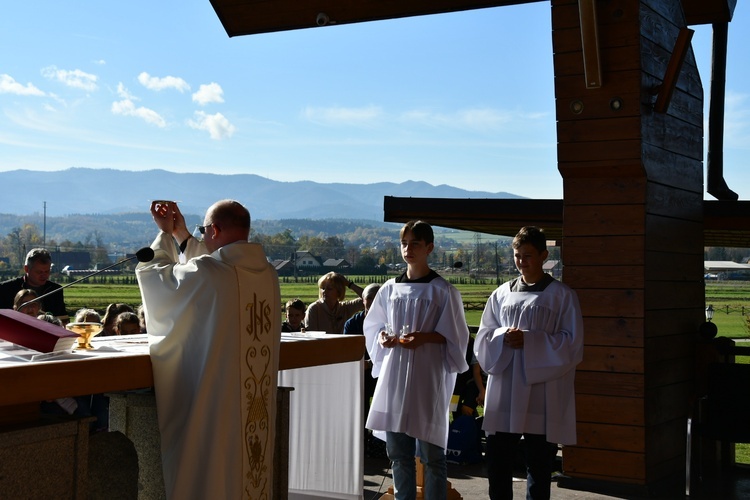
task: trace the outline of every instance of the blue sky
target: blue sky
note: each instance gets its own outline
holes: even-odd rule
[[[59,170],[74,167],[144,170],[158,168],[177,172],[250,173],[283,181],[303,180],[363,183],[415,180],[494,192],[504,191],[532,198],[562,198],[562,183],[557,167],[549,2],[405,19],[228,38],[208,0],[108,2],[43,0],[5,4],[0,22],[0,170]],[[750,15],[746,2],[739,2],[730,27],[725,148],[725,177],[730,187],[747,200],[750,175],[747,160],[750,138],[750,71],[745,51],[750,45]],[[707,97],[710,87],[711,26],[699,26],[692,41]]]

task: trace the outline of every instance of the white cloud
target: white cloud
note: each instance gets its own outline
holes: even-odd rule
[[[100,65],[106,65],[106,61],[103,59],[100,59],[98,60],[91,61],[95,64]]]
[[[28,96],[43,96],[46,94],[31,83],[24,85],[16,81],[10,75],[4,74],[0,74],[0,93],[4,93]]]
[[[218,140],[231,137],[237,129],[220,112],[213,115],[209,115],[202,111],[195,111],[195,119],[188,120],[188,124],[191,128],[199,130],[205,130],[209,132],[211,139]]]
[[[111,108],[112,113],[116,115],[131,116],[143,119],[146,122],[157,126],[163,129],[166,125],[166,121],[156,112],[150,109],[143,107],[136,107],[131,99],[124,99],[120,101],[113,102]]]
[[[496,129],[505,124],[511,123],[516,119],[521,119],[510,112],[502,111],[489,108],[467,108],[469,109],[459,110],[452,113],[440,113],[422,110],[414,110],[403,113],[401,116],[402,121],[416,123],[427,126],[447,127],[454,128],[489,129]]]
[[[150,90],[159,91],[172,88],[182,93],[190,89],[189,85],[186,81],[179,77],[167,76],[162,78],[150,76],[147,72],[141,72],[138,77],[138,81],[145,87]]]
[[[98,88],[97,84],[98,76],[84,72],[78,69],[72,70],[73,71],[60,69],[53,65],[43,68],[41,72],[44,77],[62,83],[67,86],[87,91],[94,91]]]
[[[223,94],[223,90],[219,84],[212,82],[213,83],[200,85],[199,90],[192,95],[192,100],[203,106],[210,103],[224,103]]]
[[[126,100],[139,100],[137,97],[130,93],[130,91],[126,88],[122,82],[119,82],[117,88],[117,93],[120,98]]]
[[[371,105],[364,107],[356,108],[334,107],[323,108],[309,107],[305,108],[302,113],[303,117],[311,122],[326,125],[350,125],[362,126],[371,125],[378,121],[383,115],[382,109],[377,106]]]

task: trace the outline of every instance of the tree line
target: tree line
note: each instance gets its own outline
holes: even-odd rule
[[[399,224],[368,224],[362,221],[331,221],[332,226],[321,221],[287,220],[287,221],[255,221],[249,239],[262,245],[270,260],[290,260],[296,251],[307,251],[323,259],[345,259],[352,267],[352,272],[360,274],[381,274],[381,270],[401,264],[399,236]],[[38,225],[30,222],[12,228],[0,241],[0,271],[4,274],[17,274],[22,267],[26,253],[32,248],[44,247],[51,251],[86,251],[90,253],[92,265],[101,267],[111,264],[113,255],[134,252],[137,248],[124,248],[121,243],[108,242],[100,229],[95,227],[87,232],[76,232],[83,237],[75,241],[68,239],[47,239]],[[475,234],[471,241],[461,241],[437,230],[431,265],[438,269],[450,269],[459,261],[467,275],[499,275],[513,270],[513,256],[509,238]],[[704,260],[729,260],[740,262],[747,261],[747,249],[706,247]],[[556,260],[560,258],[559,248],[550,248],[550,259]],[[335,235],[325,232],[332,229],[341,232]],[[124,227],[119,230],[126,233],[130,228]]]

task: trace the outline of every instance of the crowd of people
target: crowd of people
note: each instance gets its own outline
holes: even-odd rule
[[[102,314],[87,307],[76,312],[73,322],[101,323],[103,336],[149,333],[152,338],[151,353],[162,442],[164,473],[168,495],[182,498],[199,497],[205,493],[231,497],[250,486],[236,477],[251,478],[261,462],[269,463],[269,444],[273,438],[273,404],[278,356],[279,332],[319,332],[365,336],[365,402],[367,431],[381,440],[392,464],[395,499],[414,499],[417,493],[415,456],[425,465],[424,498],[447,498],[447,452],[452,394],[461,396],[452,416],[478,417],[477,406],[484,406],[482,428],[485,433],[490,499],[512,499],[512,475],[519,441],[523,438],[527,469],[528,498],[549,498],[552,469],[558,444],[575,444],[574,367],[582,360],[582,317],[575,292],[542,270],[547,254],[545,233],[536,227],[522,227],[512,242],[518,277],[498,287],[488,299],[475,339],[470,336],[459,291],[427,264],[435,245],[432,227],[424,221],[410,221],[400,231],[401,255],[407,266],[402,275],[363,288],[342,274],[331,271],[318,279],[319,299],[308,305],[298,298],[287,299],[282,310],[278,279],[259,245],[248,243],[250,216],[246,208],[234,200],[222,200],[208,208],[198,239],[188,230],[176,202],[154,201],[150,210],[160,232],[152,245],[155,260],[139,264],[136,271],[144,303],[135,309],[126,303],[111,303]],[[64,325],[68,320],[61,286],[50,281],[51,256],[45,249],[34,249],[27,254],[23,276],[0,283],[0,306]],[[234,401],[238,411],[225,411],[236,391],[247,390],[250,379],[267,392],[246,397],[266,407],[266,422],[245,439],[253,444],[249,466],[242,458],[242,446],[234,431],[244,425],[241,400]],[[101,395],[42,403],[47,412],[104,416]],[[252,359],[259,351],[251,346],[244,362],[226,357],[262,339],[268,358]],[[221,455],[238,460],[240,471],[215,458]],[[245,331],[253,335],[226,336],[227,331]],[[258,486],[267,495],[272,487],[264,482]],[[204,458],[210,456],[220,467],[212,467]],[[259,372],[270,378],[256,381]],[[347,300],[347,289],[356,296]]]

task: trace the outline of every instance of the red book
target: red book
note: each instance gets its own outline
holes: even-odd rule
[[[0,309],[0,338],[18,345],[44,353],[66,350],[70,351],[78,338],[77,334],[64,328],[11,309]]]

